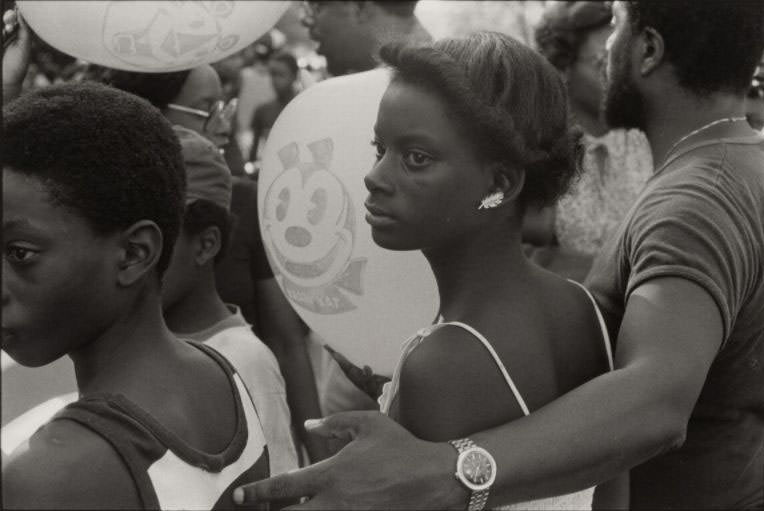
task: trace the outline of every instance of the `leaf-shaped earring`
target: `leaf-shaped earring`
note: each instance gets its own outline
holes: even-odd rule
[[[490,194],[483,199],[477,209],[489,209],[497,207],[500,205],[504,198],[504,195],[502,191],[497,191]]]

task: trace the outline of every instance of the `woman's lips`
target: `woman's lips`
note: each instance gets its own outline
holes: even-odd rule
[[[380,227],[389,225],[395,222],[394,217],[390,215],[387,211],[374,204],[367,201],[365,205],[368,212],[365,216],[367,223],[374,227]]]

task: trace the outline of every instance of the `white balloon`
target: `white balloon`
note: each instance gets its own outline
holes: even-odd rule
[[[205,0],[187,1],[105,0],[18,0],[18,4],[22,14],[34,31],[46,42],[63,52],[86,61],[112,68],[142,72],[167,72],[187,69],[222,59],[244,48],[273,27],[290,5],[287,1]]]
[[[438,298],[434,277],[423,255],[418,251],[399,252],[382,249],[372,241],[370,226],[366,223],[364,202],[368,193],[362,180],[375,162],[375,152],[371,144],[378,106],[389,81],[389,71],[380,69],[324,81],[302,92],[283,111],[270,132],[259,177],[258,211],[264,244],[272,268],[285,295],[305,322],[334,349],[356,364],[370,366],[379,374],[390,375],[400,354],[401,343],[418,329],[431,323],[437,314]]]

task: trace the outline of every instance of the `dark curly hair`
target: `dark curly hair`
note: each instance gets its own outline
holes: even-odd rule
[[[674,67],[680,85],[691,91],[700,94],[719,92],[745,93],[749,90],[753,74],[764,50],[764,0],[641,0],[627,2],[628,20],[636,32],[650,26],[664,38],[667,61]]]
[[[579,50],[587,35],[592,31],[608,25],[612,17],[611,9],[609,3],[588,1],[578,1],[574,2],[555,2],[546,8],[534,30],[534,40],[538,51],[548,59],[557,69],[564,71],[577,60]]]
[[[191,70],[162,73],[144,73],[104,68],[96,80],[113,87],[133,94],[147,100],[162,111],[177,97],[186,82]]]
[[[425,45],[407,46],[397,43],[383,47],[380,53],[381,60],[394,69],[393,79],[424,88],[441,97],[458,123],[463,135],[484,159],[525,169],[525,185],[518,199],[521,206],[532,204],[541,206],[554,203],[568,188],[571,181],[579,172],[581,154],[579,150],[580,131],[569,130],[568,104],[565,86],[557,70],[536,51],[509,36],[494,32],[479,32],[464,38],[449,38]]]
[[[169,264],[175,240],[179,232],[184,207],[185,173],[180,144],[170,125],[158,111],[145,100],[97,83],[85,82],[57,85],[33,90],[3,107],[1,162],[3,167],[37,178],[44,183],[54,202],[82,216],[98,235],[106,235],[122,230],[141,220],[151,220],[157,224],[163,234],[163,248],[156,268],[160,277]]]
[[[225,257],[230,247],[230,242],[231,234],[234,224],[234,218],[232,214],[224,208],[219,205],[207,200],[199,199],[187,205],[183,221],[183,232],[188,236],[193,236],[199,234],[205,229],[211,226],[219,227],[221,235],[221,248],[213,259],[216,264]]]

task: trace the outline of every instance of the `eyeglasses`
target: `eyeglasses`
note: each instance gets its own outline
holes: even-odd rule
[[[213,133],[230,130],[232,120],[237,108],[237,98],[233,98],[226,103],[222,100],[216,101],[212,106],[209,111],[205,111],[171,103],[167,105],[167,108],[201,117],[205,119],[203,127],[203,131]]]

